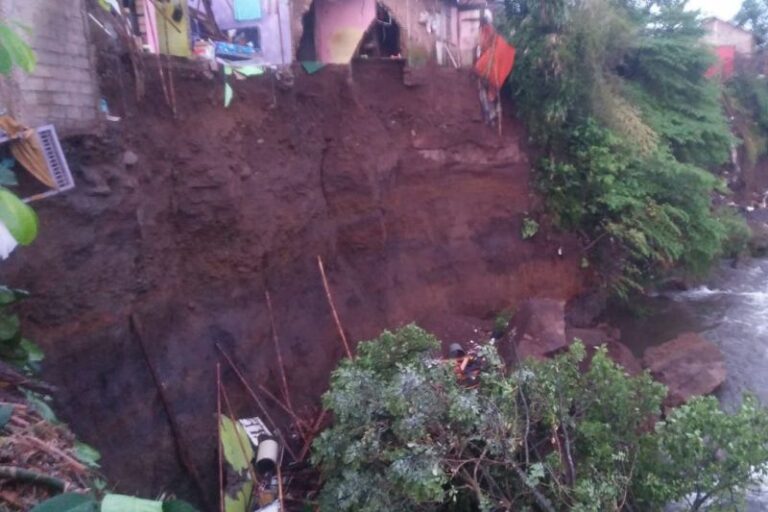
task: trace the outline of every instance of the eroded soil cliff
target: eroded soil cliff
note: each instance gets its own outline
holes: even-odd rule
[[[79,188],[37,205],[42,227],[39,241],[15,254],[2,268],[3,281],[33,292],[23,311],[25,331],[47,350],[44,377],[59,387],[59,412],[80,436],[103,452],[105,472],[120,490],[151,495],[170,488],[183,491],[188,480],[177,461],[166,416],[128,320],[132,313],[141,321],[150,359],[158,370],[197,467],[215,492],[215,341],[227,346],[253,379],[277,392],[277,370],[263,290],[270,289],[294,403],[299,408],[314,407],[327,385],[330,372],[342,354],[317,269],[316,255],[323,256],[345,329],[352,340],[371,338],[383,330],[416,320],[452,342],[452,318],[487,319],[529,297],[569,299],[582,289],[577,242],[544,228],[530,241],[521,240],[522,219],[539,211],[530,182],[531,159],[524,129],[506,116],[502,135],[482,123],[474,80],[466,73],[445,69],[428,70],[416,86],[405,87],[398,62],[360,62],[350,68],[326,68],[311,77],[298,70],[292,87],[264,78],[234,83],[235,99],[230,110],[222,107],[222,83],[200,77],[175,76],[180,115],[173,120],[155,83],[146,102],[129,110],[106,138],[69,141],[68,154]],[[256,413],[229,373],[224,372],[239,413]],[[122,103],[117,92],[108,97],[115,108]]]

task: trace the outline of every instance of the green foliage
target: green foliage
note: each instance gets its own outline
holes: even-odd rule
[[[100,504],[97,499],[89,495],[70,493],[65,493],[46,500],[34,507],[30,512],[198,512],[195,508],[182,500],[162,501],[142,499],[130,496],[114,494],[106,494]]]
[[[737,257],[748,251],[750,241],[752,238],[752,233],[749,227],[745,223],[743,217],[737,212],[730,208],[722,208],[716,211],[726,234],[725,255],[729,257]]]
[[[98,502],[91,496],[73,493],[64,493],[49,499],[35,506],[30,512],[98,512]]]
[[[39,365],[43,358],[42,350],[35,344],[22,336],[20,328],[20,319],[14,311],[16,303],[28,297],[27,291],[0,286],[0,359],[12,364],[27,372],[35,372],[39,370]]]
[[[712,397],[698,398],[672,412],[667,421],[657,424],[656,435],[650,439],[656,449],[647,453],[653,457],[642,462],[646,465],[656,467],[656,471],[638,474],[637,491],[648,498],[648,503],[663,503],[671,501],[687,501],[691,510],[718,509],[736,505],[745,491],[757,481],[768,475],[768,445],[766,438],[768,431],[768,417],[754,396],[746,395],[737,413],[727,414],[721,410],[716,399]]]
[[[163,512],[197,512],[197,509],[188,503],[182,500],[171,500],[163,503],[162,508]]]
[[[685,1],[588,0],[583,2],[532,0],[507,0],[503,29],[510,32],[520,51],[510,83],[517,110],[546,156],[539,166],[539,186],[561,227],[586,235],[590,249],[603,256],[596,260],[609,285],[622,296],[641,287],[659,271],[680,265],[698,274],[722,253],[727,227],[709,204],[713,192],[725,189],[706,169],[727,162],[732,138],[720,104],[718,87],[703,77],[713,58],[698,40],[702,33],[696,14],[685,10]]]
[[[76,458],[93,469],[98,469],[100,466],[98,462],[101,458],[101,454],[96,449],[89,445],[80,441],[75,441],[74,445]]]
[[[59,421],[54,412],[49,404],[52,400],[51,397],[39,394],[28,390],[24,390],[25,399],[29,406],[36,412],[46,421],[50,423],[58,423]]]
[[[6,75],[10,73],[14,66],[18,66],[24,71],[29,73],[34,70],[36,63],[36,57],[29,45],[15,32],[20,28],[24,29],[18,25],[13,25],[0,20],[0,75]]]
[[[513,316],[512,312],[508,310],[504,310],[497,315],[494,319],[494,325],[493,330],[495,335],[505,332],[509,325],[509,323]]]
[[[10,420],[12,416],[15,409],[15,406],[11,404],[4,404],[0,406],[0,429],[4,428]]]
[[[761,43],[765,43],[768,32],[768,2],[765,0],[744,0],[739,11],[733,19],[740,26],[745,27],[753,32],[757,36]]]
[[[727,97],[739,119],[744,121],[744,125],[737,123],[745,150],[748,167],[754,167],[758,160],[768,152],[768,81],[765,76],[745,72],[737,74],[728,82],[726,90]]]
[[[37,216],[34,210],[7,189],[0,188],[0,220],[19,244],[24,245],[28,245],[32,243],[37,236],[38,230],[38,221]]]
[[[607,237],[613,256],[619,253],[624,261],[618,272],[610,277],[615,291],[625,296],[631,289],[641,289],[643,280],[654,276],[658,269],[667,269],[677,263],[682,263],[693,272],[700,273],[706,270],[711,262],[721,254],[728,235],[727,227],[710,207],[710,192],[720,185],[715,177],[700,168],[676,160],[669,151],[658,149],[647,155],[638,155],[628,143],[593,120],[588,120],[570,135],[567,151],[570,156],[568,163],[554,157],[543,160],[540,177],[540,187],[546,192],[547,204],[561,225],[568,229],[586,231],[596,237]],[[739,225],[730,218],[728,226]]]
[[[659,510],[665,503],[698,493],[714,504],[751,484],[768,463],[768,414],[749,397],[736,415],[723,414],[714,399],[698,399],[671,414],[667,421],[658,421],[666,389],[645,374],[632,378],[610,360],[602,347],[587,361],[586,349],[578,342],[566,353],[549,361],[529,361],[511,373],[506,371],[493,346],[482,346],[479,355],[485,365],[479,386],[470,389],[458,383],[451,362],[436,358],[436,338],[412,325],[358,346],[359,359],[343,361],[333,375],[331,389],[324,397],[325,406],[335,414],[335,424],[320,435],[313,445],[313,463],[320,468],[325,483],[319,498],[320,510],[368,512],[387,510],[467,512],[513,510],[563,510],[588,511],[621,510],[627,504],[635,510]]]
[[[15,160],[11,158],[5,158],[2,160],[0,160],[0,186],[17,186],[18,182],[17,178],[15,174],[12,170],[15,164]]]
[[[220,419],[220,434],[221,446],[227,466],[228,481],[225,496],[225,512],[244,512],[248,511],[254,484],[249,474],[249,468],[255,455],[251,443],[243,426],[227,417],[222,415]]]
[[[103,499],[100,510],[102,512],[163,512],[163,506],[162,502],[154,500],[147,500],[125,495],[112,494],[108,494]]]
[[[538,233],[540,226],[536,220],[528,217],[523,219],[521,231],[521,237],[525,240],[531,239]]]

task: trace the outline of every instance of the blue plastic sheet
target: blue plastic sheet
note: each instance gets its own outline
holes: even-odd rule
[[[234,0],[234,8],[235,20],[240,21],[258,20],[262,18],[261,5],[261,0]]]

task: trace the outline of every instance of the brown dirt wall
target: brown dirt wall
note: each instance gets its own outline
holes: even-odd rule
[[[451,69],[427,69],[418,87],[405,87],[400,63],[371,61],[341,68],[327,67],[311,77],[298,70],[292,87],[266,77],[234,82],[235,98],[230,109],[223,109],[221,81],[176,74],[179,116],[173,120],[157,83],[150,81],[149,99],[137,106],[127,98],[123,121],[102,138],[67,141],[68,154],[78,185],[75,191],[37,203],[42,233],[33,246],[19,250],[2,268],[2,281],[34,293],[23,309],[24,330],[47,350],[44,378],[59,386],[58,403],[61,415],[85,441],[102,450],[104,470],[118,490],[151,496],[171,488],[194,500],[174,451],[167,419],[129,323],[131,313],[140,318],[149,355],[159,371],[173,411],[185,433],[183,439],[213,496],[215,489],[215,341],[225,344],[247,370],[249,378],[278,392],[278,376],[264,296],[265,285],[271,292],[294,404],[300,409],[315,407],[342,352],[325,298],[315,258],[323,256],[342,320],[351,340],[370,339],[385,328],[446,317],[487,319],[529,297],[569,299],[583,289],[578,242],[544,229],[530,241],[520,239],[522,220],[541,209],[530,185],[531,158],[524,129],[506,115],[502,137],[482,123],[475,85],[470,75]],[[229,371],[224,374],[239,414],[256,413]],[[106,86],[110,103],[116,111],[122,102],[117,88]],[[139,156],[135,166],[121,162],[126,149]],[[271,414],[287,422],[277,408]]]

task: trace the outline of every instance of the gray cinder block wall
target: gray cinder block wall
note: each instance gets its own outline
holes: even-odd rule
[[[0,19],[18,22],[31,29],[31,34],[25,37],[36,53],[38,61],[37,69],[29,75],[17,70],[9,77],[0,77],[0,110],[5,109],[29,127],[53,123],[61,135],[72,135],[93,132],[99,128],[98,101],[99,97],[93,52],[89,40],[89,21],[85,6],[85,0],[0,0]]]

